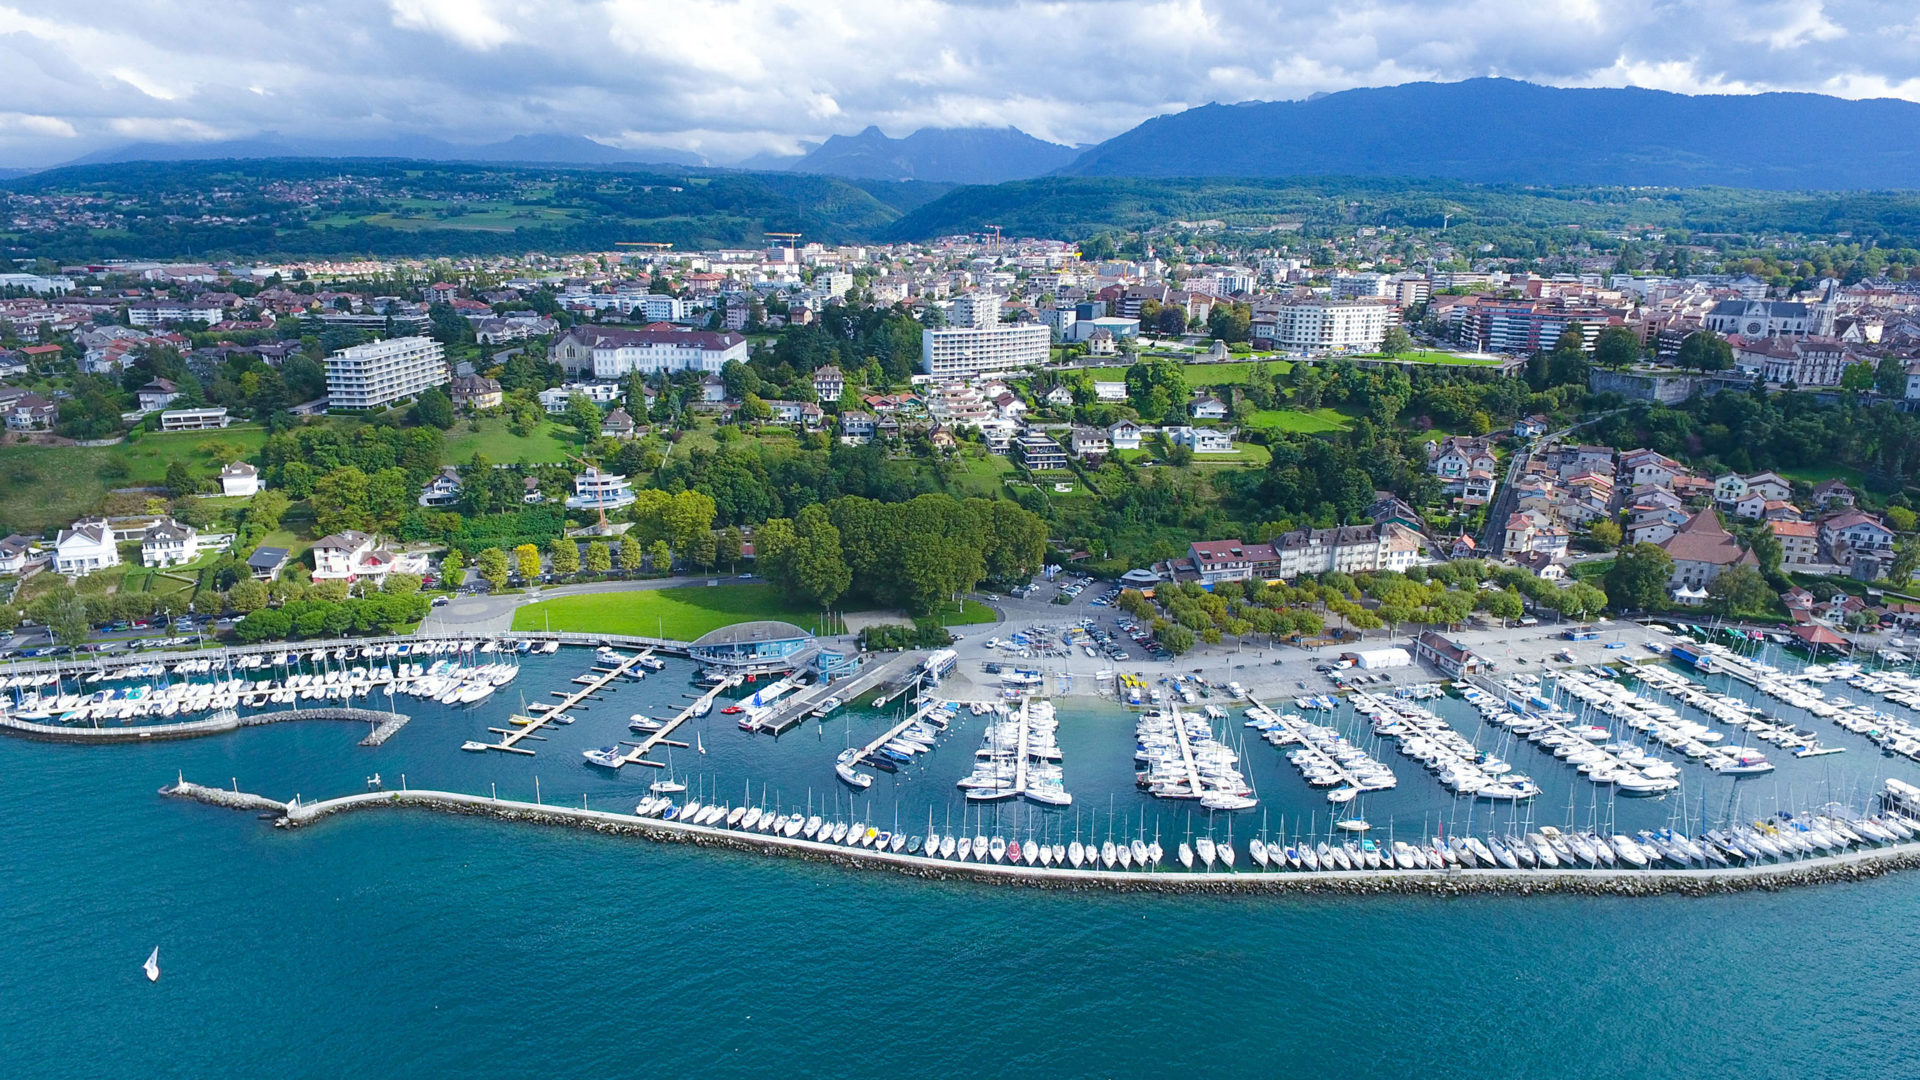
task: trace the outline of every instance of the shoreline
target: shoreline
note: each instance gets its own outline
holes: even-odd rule
[[[951,880],[1050,890],[1230,894],[1395,894],[1448,897],[1472,894],[1527,895],[1539,893],[1592,896],[1710,896],[1862,881],[1920,867],[1920,840],[1793,861],[1727,868],[1623,870],[1613,869],[1498,869],[1306,871],[1250,869],[1244,872],[1169,870],[1124,871],[964,862],[833,844],[816,840],[643,818],[632,814],[548,805],[431,790],[369,792],[313,802],[282,802],[254,794],[182,781],[159,789],[159,794],[229,809],[277,812],[275,828],[299,828],[338,814],[376,807],[426,810],[512,822],[579,828],[605,834],[788,857],[934,880]]]

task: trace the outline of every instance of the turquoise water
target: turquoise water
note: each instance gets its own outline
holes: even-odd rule
[[[6,808],[0,902],[11,932],[0,979],[8,1016],[0,1063],[7,1076],[677,1075],[698,1076],[836,1075],[1132,1076],[1192,1068],[1223,1075],[1892,1077],[1920,1075],[1920,874],[1825,888],[1704,900],[1204,898],[1063,893],[927,882],[782,860],[413,812],[360,814],[287,833],[245,814],[157,797],[177,773],[278,796],[345,794],[376,770],[388,781],[531,797],[609,807],[631,802],[646,776],[608,777],[579,765],[577,749],[618,738],[628,712],[677,702],[686,684],[656,676],[559,732],[533,761],[455,751],[503,710],[460,713],[415,706],[416,721],[381,750],[358,749],[352,725],[284,725],[185,743],[78,748],[0,741]],[[832,793],[831,754],[881,721],[865,716],[771,741],[745,736],[716,714],[696,773],[726,792],[764,775],[783,806]],[[1126,780],[1131,722],[1118,711],[1062,708],[1066,778],[1084,808],[1052,817],[1053,828],[1103,829],[1108,793],[1120,819],[1141,809]],[[921,772],[884,778],[855,812],[873,821],[947,804],[973,743],[961,732]],[[1275,750],[1254,742],[1246,752],[1274,818],[1318,809]],[[1779,792],[1848,788],[1887,764],[1855,748],[1782,779]],[[1447,812],[1433,781],[1390,753],[1409,816]],[[580,656],[531,661],[511,692],[534,698],[582,669]],[[1616,813],[1661,818],[1671,806],[1622,799]],[[149,985],[138,965],[157,944],[165,976]],[[1179,830],[1185,815],[1168,810],[1153,819]]]

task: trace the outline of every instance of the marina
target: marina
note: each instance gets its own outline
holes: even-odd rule
[[[501,736],[498,742],[489,744],[470,740],[462,744],[461,749],[472,752],[492,750],[531,756],[536,751],[517,745],[523,740],[540,737],[535,733],[551,723],[569,718],[571,710],[582,707],[583,703],[594,697],[609,684],[635,670],[652,657],[650,651],[622,656],[610,661],[603,658],[612,650],[602,650],[602,659],[589,674],[575,677],[572,681],[582,688],[574,691],[556,691],[561,700],[547,708],[509,716],[511,727],[487,729]]]

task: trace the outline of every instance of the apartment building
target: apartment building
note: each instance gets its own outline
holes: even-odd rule
[[[427,336],[407,336],[354,346],[334,352],[325,363],[331,409],[364,410],[380,408],[415,397],[429,388],[448,384],[450,376],[441,344]]]

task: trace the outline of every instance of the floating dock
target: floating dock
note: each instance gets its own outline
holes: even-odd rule
[[[656,746],[664,743],[685,748],[686,743],[671,743],[667,737],[687,720],[704,711],[710,711],[711,703],[725,690],[740,684],[742,680],[736,676],[716,686],[687,706],[672,719],[664,723],[662,727],[618,758],[618,767],[630,764],[638,764],[663,769],[665,764],[648,759],[646,755]]]
[[[857,767],[864,762],[883,745],[899,736],[930,713],[943,706],[944,702],[932,701],[927,703],[905,719],[888,729],[863,747],[853,759],[847,763],[851,767]]]
[[[563,698],[559,703],[534,715],[514,715],[511,720],[525,721],[523,725],[510,728],[491,728],[487,730],[503,736],[498,743],[486,744],[479,748],[533,756],[536,751],[516,745],[555,719],[604,688],[614,680],[625,675],[643,660],[652,656],[653,650],[647,649],[623,658],[611,668],[596,667],[589,675],[576,678],[575,683],[588,679],[581,689],[564,693],[556,691]]]
[[[814,709],[831,697],[837,697],[845,704],[850,704],[858,697],[874,687],[916,668],[924,662],[924,653],[908,651],[896,656],[881,664],[866,664],[855,676],[835,682],[815,684],[789,700],[757,724],[756,729],[779,736],[802,722]],[[915,680],[905,680],[905,685],[911,686]],[[876,705],[885,703],[877,700]]]

